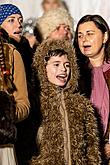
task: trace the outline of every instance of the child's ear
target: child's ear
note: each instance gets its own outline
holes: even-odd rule
[[[106,31],[104,34],[104,38],[103,43],[105,44],[107,42],[108,38],[108,33]]]

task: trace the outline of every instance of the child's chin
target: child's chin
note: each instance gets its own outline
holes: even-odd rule
[[[63,87],[67,84],[65,83],[61,83],[63,84],[57,84],[57,86],[62,87]]]

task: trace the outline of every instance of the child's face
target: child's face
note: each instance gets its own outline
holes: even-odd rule
[[[55,84],[55,85],[63,87],[67,82],[69,77],[70,71],[70,64],[68,58],[67,60],[67,55],[62,55],[61,57],[59,56],[54,56],[52,57],[48,60],[46,68],[48,80],[53,84]]]

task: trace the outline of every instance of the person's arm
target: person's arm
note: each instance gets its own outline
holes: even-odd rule
[[[22,120],[28,117],[30,106],[30,104],[28,98],[27,86],[26,82],[26,78],[24,66],[21,56],[17,50],[15,49],[13,49],[14,57],[14,73],[13,77],[14,79],[14,83],[16,87],[17,91],[15,91],[13,95],[14,95],[16,103],[16,111],[15,115],[16,115],[17,122]]]

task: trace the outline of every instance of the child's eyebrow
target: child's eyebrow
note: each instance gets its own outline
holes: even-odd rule
[[[60,62],[62,61],[53,61],[53,63]]]
[[[60,63],[62,61],[52,61],[47,64],[49,64]]]
[[[53,63],[60,63],[62,61],[53,61]],[[67,62],[63,62],[66,63],[71,63],[69,61],[65,61]]]

